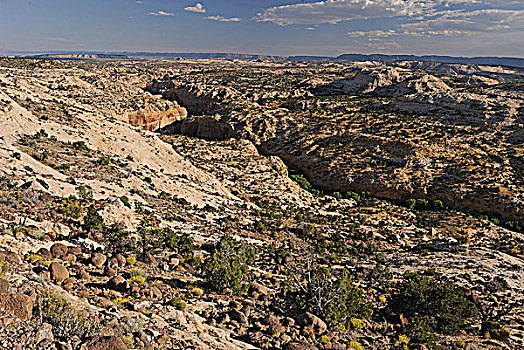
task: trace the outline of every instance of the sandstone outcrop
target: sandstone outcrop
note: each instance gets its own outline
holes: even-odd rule
[[[143,110],[131,112],[126,112],[124,116],[130,124],[137,126],[150,131],[155,131],[160,129],[175,122],[182,120],[187,116],[187,112],[185,108],[176,106],[170,106],[168,110],[164,111],[151,108],[148,110]]]

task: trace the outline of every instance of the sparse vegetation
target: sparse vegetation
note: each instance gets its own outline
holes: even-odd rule
[[[60,339],[68,339],[74,336],[80,337],[81,339],[95,335],[100,332],[100,325],[96,317],[84,313],[74,308],[69,302],[52,290],[45,290],[40,297],[36,309],[36,316],[43,322],[49,323],[53,328],[53,334]]]
[[[234,294],[242,294],[246,292],[248,287],[248,265],[253,264],[256,256],[253,248],[244,243],[235,241],[231,236],[224,236],[217,244],[214,251],[211,256],[206,259],[202,267],[202,274],[208,284],[217,291],[221,292],[226,288],[231,289]]]

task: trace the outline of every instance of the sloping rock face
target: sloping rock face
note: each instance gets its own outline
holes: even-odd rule
[[[238,135],[230,124],[221,121],[219,117],[201,117],[197,118],[192,118],[173,123],[163,128],[161,132],[165,134],[178,134],[193,137],[197,137],[208,141],[215,140],[226,140],[232,138],[236,138]]]
[[[185,108],[177,106],[171,106],[167,111],[156,110],[152,108],[138,111],[125,113],[130,124],[137,126],[150,131],[155,131],[175,122],[183,119],[187,116],[187,112]]]
[[[314,89],[313,94],[321,96],[343,94],[353,94],[368,93],[380,88],[404,81],[412,74],[394,67],[388,67],[380,70],[366,69],[356,73],[355,75],[349,78],[334,81],[326,85],[320,86]]]
[[[186,89],[181,88],[179,89],[174,89],[164,94],[165,98],[166,98],[172,101],[177,101],[187,109],[191,114],[196,115],[210,114],[214,113],[217,108],[218,102],[209,97],[200,95],[198,93],[194,93]]]
[[[456,209],[494,216],[507,221],[524,221],[523,182],[521,160],[524,153],[520,144],[524,141],[522,112],[524,101],[520,92],[523,76],[521,71],[509,68],[410,62],[382,63],[378,61],[319,65],[309,68],[302,66],[285,70],[258,68],[230,74],[225,70],[218,74],[194,74],[170,76],[171,81],[178,81],[181,85],[164,85],[165,93],[186,86],[198,96],[220,96],[222,122],[229,124],[240,136],[253,142],[264,155],[280,157],[286,164],[303,172],[314,186],[327,192],[338,191],[370,192],[375,197],[403,201],[413,198],[437,199]],[[186,134],[197,136],[198,125],[186,128]],[[232,93],[221,95],[225,87]],[[222,136],[218,131],[211,139],[215,139]]]
[[[153,94],[161,94],[163,98],[171,101],[175,101],[186,109],[192,115],[197,115],[212,114],[220,109],[220,101],[227,99],[232,94],[225,88],[219,89],[219,91],[215,90],[210,93],[196,85],[181,85],[171,80],[165,81],[152,80],[154,81],[145,89]]]

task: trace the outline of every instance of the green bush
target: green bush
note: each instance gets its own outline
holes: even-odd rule
[[[124,205],[125,206],[129,208],[131,208],[131,205],[127,196],[122,196],[121,195],[120,200]]]
[[[479,318],[479,312],[476,306],[466,298],[464,291],[461,287],[447,282],[442,282],[427,276],[413,273],[405,275],[405,279],[399,287],[398,291],[392,295],[391,303],[391,307],[394,312],[399,314],[403,313],[414,326],[417,321],[416,326],[424,332],[434,332],[446,334],[454,334],[461,330],[465,330],[469,329],[471,323]],[[408,332],[406,334],[413,339],[418,338]]]
[[[489,321],[484,322],[482,326],[482,330],[483,332],[485,337],[488,338],[500,340],[507,340],[509,337],[509,332],[504,328],[497,322],[491,321],[487,320]]]
[[[217,244],[212,255],[206,259],[202,267],[202,272],[203,276],[212,289],[221,292],[225,288],[230,288],[234,294],[242,294],[246,292],[248,287],[247,281],[248,265],[254,263],[256,257],[254,248],[244,243],[235,241],[231,236],[224,236]]]
[[[3,279],[7,273],[9,269],[9,265],[0,257],[0,279]]]
[[[67,203],[64,207],[60,208],[60,212],[68,217],[76,219],[80,218],[81,214],[82,214],[83,208],[81,204],[78,200],[74,195],[70,195],[67,199],[66,201]]]
[[[355,324],[355,319],[366,318],[370,316],[372,312],[370,304],[364,298],[363,292],[352,284],[349,271],[345,270],[336,276],[333,275],[329,268],[319,265],[315,265],[309,270],[305,269],[297,274],[292,272],[292,277],[295,281],[289,285],[284,295],[284,306],[290,313],[296,314],[308,311],[318,316],[322,319],[333,329],[337,330],[350,329]]]
[[[52,325],[54,336],[60,339],[68,339],[74,336],[82,338],[90,337],[99,333],[101,328],[98,320],[94,317],[83,313],[73,308],[72,305],[63,298],[51,290],[45,290],[39,299],[36,309],[36,315],[40,318],[41,322],[46,322]]]
[[[86,231],[90,232],[98,230],[102,230],[104,228],[104,224],[102,216],[100,215],[94,207],[90,207],[85,217],[84,218],[84,224],[83,226]]]
[[[185,302],[179,297],[175,297],[168,303],[176,309],[179,310],[183,311],[186,307],[187,306]]]
[[[99,166],[105,166],[110,164],[111,160],[109,157],[101,157],[93,162]]]
[[[80,198],[84,199],[84,200],[93,198],[93,193],[92,189],[84,186],[80,186],[76,188],[76,189]]]
[[[410,199],[404,202],[403,205],[409,209],[412,210],[446,210],[448,209],[441,200],[435,200],[431,202],[425,199],[419,199],[421,198],[417,199]],[[401,204],[402,206],[402,203],[398,203]]]
[[[188,252],[197,248],[197,246],[190,235],[186,233],[176,234],[172,229],[166,228],[163,231],[163,236],[164,236],[163,240],[165,245],[172,250],[177,249],[179,253]]]
[[[76,141],[72,143],[71,142],[71,147],[76,150],[83,151],[88,151],[89,149],[84,141]]]

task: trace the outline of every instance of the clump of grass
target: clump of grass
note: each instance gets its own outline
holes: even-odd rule
[[[147,281],[145,277],[140,275],[136,275],[136,276],[130,278],[128,281],[130,284],[137,284],[141,285],[146,283]]]
[[[52,325],[54,336],[60,339],[68,339],[74,336],[85,338],[93,336],[99,333],[101,328],[100,324],[97,318],[75,309],[69,302],[52,290],[46,290],[40,297],[36,309],[36,314],[42,323],[46,322]]]

